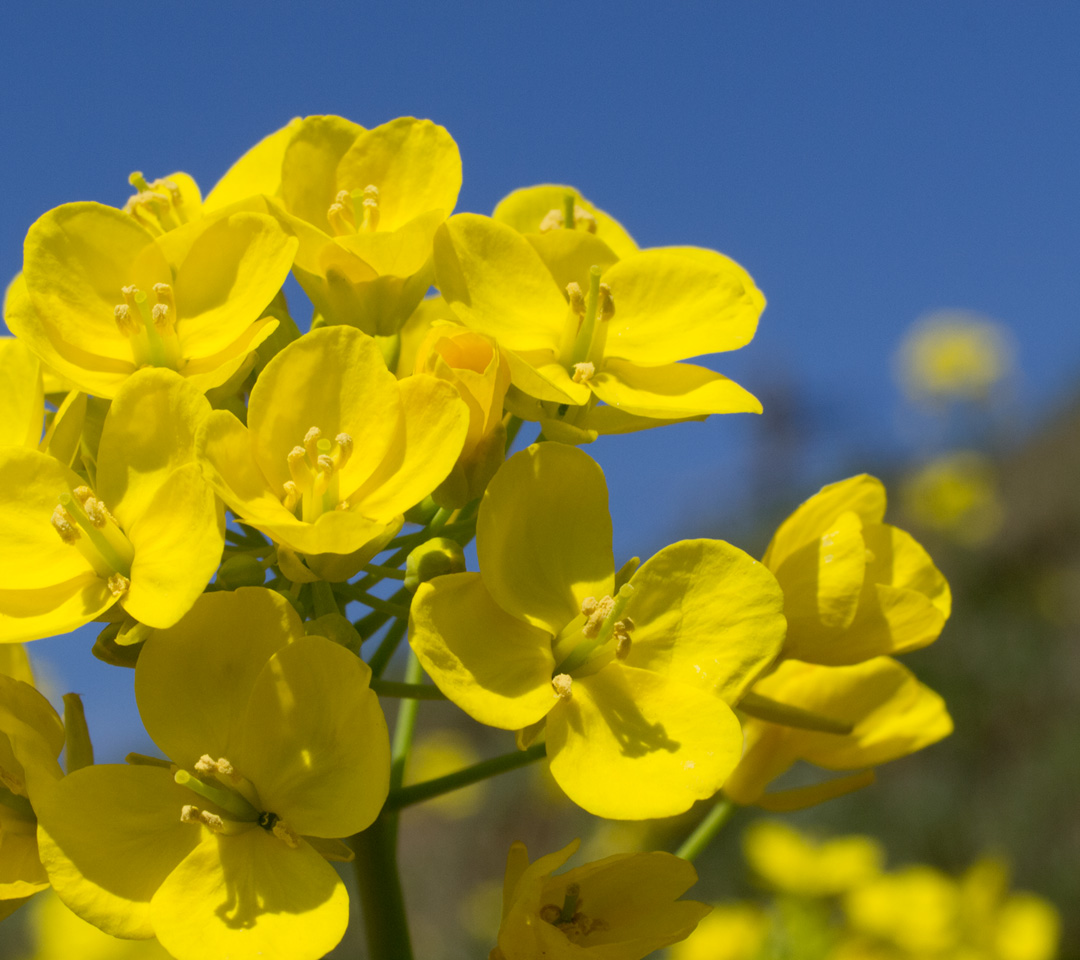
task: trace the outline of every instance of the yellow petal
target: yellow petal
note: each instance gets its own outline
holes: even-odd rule
[[[288,275],[298,243],[296,239],[288,235],[273,217],[255,213],[239,212],[226,217],[194,223],[161,237],[158,244],[176,267],[173,284],[178,320],[176,331],[184,358],[198,358],[218,353],[238,339],[245,329],[260,318]],[[173,247],[185,250],[181,260],[170,254]],[[186,231],[198,234],[193,241],[183,235]]]
[[[445,217],[442,210],[432,210],[421,214],[393,231],[362,232],[335,238],[335,243],[359,258],[380,276],[409,277],[421,271],[431,261],[433,236]]]
[[[713,540],[682,541],[663,549],[636,571],[630,582],[635,589],[626,609],[634,624],[627,665],[658,672],[670,678],[714,692],[729,704],[736,703],[740,696],[775,659],[784,641],[783,597],[774,577],[765,567],[731,544]]]
[[[704,415],[741,412],[762,413],[761,403],[754,396],[729,378],[703,367],[682,363],[647,367],[616,359],[606,359],[600,371],[589,383],[596,396],[608,405],[630,414],[667,419],[680,419]]]
[[[7,807],[0,804],[0,912],[13,900],[26,898],[50,886],[48,877],[39,857],[36,836],[36,823],[19,820]]]
[[[106,417],[99,444],[96,492],[126,529],[144,515],[169,475],[177,468],[194,460],[194,440],[199,425],[210,413],[210,405],[200,391],[177,374],[167,369],[146,369],[134,373],[118,391]]]
[[[306,636],[272,654],[252,686],[243,727],[242,740],[234,762],[257,787],[264,809],[278,814],[298,834],[326,838],[347,837],[366,828],[373,822],[389,793],[390,747],[385,718],[375,693],[369,689],[371,672],[367,665],[347,649],[323,637]]]
[[[252,587],[203,594],[183,620],[170,629],[153,632],[144,644],[135,673],[135,694],[145,728],[166,756],[190,770],[202,754],[230,757],[242,740],[248,701],[255,682],[270,657],[280,648],[304,636],[303,624],[291,604],[275,591]]]
[[[51,524],[51,517],[61,494],[69,493],[84,482],[78,475],[55,459],[31,449],[12,447],[0,451],[0,527],[3,531],[4,549],[0,551],[0,587],[6,590],[41,588],[69,580],[87,572],[91,566],[75,546],[66,544]]]
[[[569,312],[567,300],[537,253],[524,237],[511,228],[484,217],[472,214],[459,214],[449,219],[436,233],[434,247],[436,278],[440,291],[455,313],[466,325],[497,340],[502,347],[513,351],[547,350],[559,353]]]
[[[338,433],[345,432],[353,439],[354,453],[339,475],[342,500],[359,487],[374,471],[392,449],[402,431],[402,405],[396,379],[388,370],[374,339],[351,327],[335,326],[313,330],[285,348],[268,363],[251,391],[248,419],[256,461],[276,494],[290,478],[287,456],[294,447],[302,444],[310,427],[320,428],[322,436],[332,441]]]
[[[202,828],[180,822],[180,810],[194,795],[175,783],[168,769],[145,766],[101,765],[85,767],[61,779],[38,803],[40,854],[57,894],[75,913],[115,937],[146,938],[155,934],[150,919],[150,900],[162,882],[199,842]]]
[[[588,455],[573,447],[545,442],[511,456],[490,482],[479,510],[477,528],[477,552],[484,583],[496,603],[511,615],[556,635],[580,613],[582,600],[612,595],[614,573],[607,491],[602,470]]]
[[[361,133],[341,159],[337,171],[337,189],[349,191],[373,185],[379,190],[379,232],[396,230],[415,218],[430,211],[439,211],[441,220],[449,216],[456,204],[462,181],[461,160],[457,145],[446,129],[430,121],[402,117]]]
[[[805,502],[781,524],[769,545],[762,562],[775,572],[787,556],[831,530],[842,513],[853,512],[861,519],[864,527],[880,524],[885,512],[886,500],[884,487],[880,480],[865,474],[828,485]]]
[[[646,366],[664,364],[707,354],[737,349],[752,340],[765,300],[745,270],[733,261],[714,251],[677,248],[647,250],[628,256],[605,272],[603,279],[610,286],[616,313],[608,323],[605,354]]]
[[[427,374],[417,374],[398,383],[404,415],[404,426],[400,456],[393,451],[367,481],[349,497],[350,505],[364,515],[385,523],[426,497],[446,478],[462,450],[469,425],[468,409],[452,385]]]
[[[611,819],[645,819],[670,816],[687,811],[695,801],[713,796],[737,763],[742,749],[742,732],[733,711],[713,693],[654,673],[613,662],[595,674],[573,681],[570,699],[559,703],[547,717],[547,746],[551,773],[570,799],[591,813]]]
[[[481,723],[505,729],[519,729],[540,720],[557,702],[550,681],[555,664],[551,651],[551,635],[506,613],[492,600],[477,572],[444,575],[420,586],[411,606],[409,642],[421,663],[442,692],[459,707]]]
[[[44,327],[52,339],[94,356],[127,362],[132,360],[129,338],[118,331],[114,316],[114,306],[124,302],[122,287],[133,284],[143,291],[150,291],[156,283],[172,283],[170,267],[151,235],[130,216],[99,203],[82,202],[66,204],[44,214],[28,231],[24,248],[24,275],[29,295]]]
[[[327,115],[305,117],[294,131],[282,157],[280,196],[285,207],[290,214],[311,224],[325,233],[331,233],[327,212],[337,193],[337,169],[340,161],[364,128],[342,117]]]
[[[33,672],[25,646],[14,644],[6,644],[0,648],[0,673],[34,686]]]
[[[0,383],[5,384],[0,396],[0,447],[13,446],[35,447],[40,439],[44,414],[44,396],[40,361],[21,340],[0,337]]]
[[[69,467],[73,464],[75,456],[79,451],[88,407],[88,394],[73,390],[67,394],[52,417],[45,434],[38,447]]]
[[[605,271],[617,262],[618,258],[611,248],[597,236],[582,230],[566,230],[558,229],[546,233],[529,235],[528,239],[549,270],[557,286],[564,291],[571,282],[576,282],[584,292],[589,289],[589,271],[594,265]]]
[[[803,787],[763,793],[756,799],[755,804],[763,809],[774,812],[792,812],[802,810],[849,794],[874,784],[876,778],[873,770],[866,770],[850,775],[830,778],[821,782]]]
[[[296,130],[303,121],[298,117],[292,119],[286,126],[267,136],[237,160],[210,192],[203,202],[204,213],[217,210],[243,200],[253,195],[276,195],[280,189],[282,163],[286,148]]]
[[[544,184],[516,190],[503,199],[496,207],[492,215],[494,219],[507,224],[522,233],[538,233],[542,222],[551,210],[563,211],[566,194],[573,195],[576,206],[580,206],[597,220],[597,236],[608,244],[619,257],[624,257],[637,251],[637,245],[623,227],[613,217],[596,207],[579,193],[575,188],[556,184]]]
[[[69,580],[49,586],[30,589],[0,590],[0,643],[23,642],[68,633],[96,618],[115,603],[117,598],[109,589],[105,581],[90,570]]]
[[[344,934],[348,920],[348,893],[333,868],[305,841],[293,850],[266,831],[254,827],[235,836],[209,836],[168,876],[154,896],[151,907],[153,929],[163,947],[178,960],[203,960],[207,957],[227,957],[231,960],[317,960],[334,948]]]

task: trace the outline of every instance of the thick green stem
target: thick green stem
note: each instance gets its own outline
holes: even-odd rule
[[[312,583],[312,596],[315,615],[319,617],[340,612],[331,586],[328,582],[320,580]]]
[[[407,622],[403,620],[395,620],[380,643],[369,662],[369,666],[375,679],[381,676],[396,650],[407,629]]]
[[[370,684],[371,689],[380,696],[396,698],[419,700],[446,700],[445,696],[437,687],[426,684],[389,681],[373,679]]]
[[[697,858],[726,824],[736,810],[736,806],[729,798],[721,797],[714,805],[697,827],[676,851],[676,856],[691,862]]]
[[[364,920],[368,954],[371,960],[412,960],[413,956],[404,899],[396,856],[397,815],[385,809],[367,830],[352,837],[350,843],[355,854],[354,867]]]
[[[402,786],[406,764],[414,735],[419,704],[417,699],[408,699],[402,701],[399,707],[395,727],[391,755],[391,765],[390,785],[391,791]],[[405,685],[418,686],[423,678],[423,670],[416,656],[410,651],[405,676]]]
[[[537,743],[525,750],[502,755],[473,765],[445,776],[391,791],[384,810],[397,810],[456,790],[532,763],[545,755],[546,747],[544,743]]]

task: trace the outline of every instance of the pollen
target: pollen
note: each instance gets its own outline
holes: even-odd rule
[[[311,464],[316,464],[319,455],[318,443],[322,435],[320,429],[313,425],[304,436],[303,445],[305,451]]]
[[[114,573],[107,578],[107,585],[113,596],[119,597],[126,593],[130,587],[130,579],[118,573]]]
[[[57,505],[54,509],[51,519],[52,525],[65,544],[73,545],[82,537],[72,518],[62,506]]]
[[[128,304],[119,304],[114,307],[114,316],[117,328],[122,335],[130,337],[138,332],[139,326],[134,318]]]
[[[335,437],[337,448],[334,455],[336,464],[339,470],[344,467],[351,457],[353,451],[354,445],[353,439],[349,434],[342,432]]]
[[[556,675],[552,680],[551,683],[557,697],[563,701],[569,701],[572,697],[572,679],[570,675],[564,673]]]
[[[299,848],[300,844],[299,838],[296,834],[284,821],[279,820],[272,826],[271,831],[274,836],[285,843],[289,848],[294,849]]]
[[[574,372],[572,378],[574,383],[588,383],[595,375],[595,365],[591,362],[586,361],[574,364]]]
[[[604,621],[614,608],[614,599],[609,596],[605,596],[598,600],[590,596],[581,602],[581,612],[587,618],[581,632],[588,638],[595,638],[599,633]]]
[[[585,295],[580,285],[576,282],[571,281],[566,288],[566,292],[569,303],[574,312],[580,316],[584,315],[586,307]]]

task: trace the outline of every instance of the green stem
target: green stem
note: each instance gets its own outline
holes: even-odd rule
[[[375,611],[407,621],[409,616],[409,608],[398,603],[373,596],[361,591],[357,591],[352,598]]]
[[[388,681],[377,679],[373,679],[370,684],[371,689],[379,696],[417,700],[446,700],[445,696],[437,687],[428,684]]]
[[[371,637],[391,618],[389,614],[374,609],[373,612],[354,622],[354,626],[360,634],[362,638],[367,639]],[[390,597],[390,603],[408,602],[412,599],[410,592],[403,587]],[[359,597],[352,597],[353,600]]]
[[[392,790],[383,810],[397,810],[456,790],[532,763],[546,755],[545,743],[537,743],[525,750],[502,755],[481,762],[448,775],[405,787]]]
[[[355,854],[354,866],[363,914],[368,953],[372,960],[412,960],[413,956],[404,899],[397,862],[397,815],[384,810],[366,831],[352,837],[349,842]]]
[[[721,797],[695,829],[676,851],[676,856],[686,860],[692,862],[699,856],[725,825],[736,810],[736,806],[729,798]]]
[[[419,706],[418,699],[407,699],[402,701],[398,710],[391,753],[391,764],[390,786],[391,790],[400,788],[403,782],[405,769],[415,730]],[[423,670],[415,654],[410,651],[405,676],[405,686],[419,686],[423,678]]]
[[[312,596],[315,615],[319,617],[335,613],[340,613],[331,585],[327,581],[319,580],[312,583]]]
[[[401,580],[405,579],[405,573],[394,565],[385,566],[372,564],[366,564],[364,568],[365,574],[376,577],[376,581],[387,578]],[[392,564],[394,558],[392,557],[389,562]]]
[[[377,679],[381,676],[396,650],[407,629],[407,622],[403,620],[395,620],[387,632],[369,661],[369,666],[372,670],[373,678]]]
[[[439,535],[447,524],[454,511],[446,508],[440,508],[427,526],[426,531],[430,537]]]

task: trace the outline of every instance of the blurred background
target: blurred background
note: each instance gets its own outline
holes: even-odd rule
[[[132,169],[154,177],[183,169],[207,191],[242,152],[295,115],[336,112],[369,127],[409,113],[447,126],[462,150],[465,181],[458,209],[488,213],[513,188],[543,182],[570,183],[622,222],[642,246],[689,244],[718,249],[745,265],[770,301],[752,345],[705,361],[762,398],[764,416],[731,416],[600,441],[588,448],[608,472],[618,562],[690,535],[726,538],[759,557],[777,523],[823,484],[866,470],[884,478],[891,496],[888,520],[914,532],[953,584],[955,612],[939,642],[904,661],[948,701],[957,732],[941,744],[880,770],[875,787],[791,818],[807,830],[877,835],[894,865],[918,860],[956,873],[988,851],[1011,862],[1015,884],[1055,902],[1066,920],[1060,956],[1080,957],[1080,354],[1077,170],[1080,165],[1080,6],[967,1],[949,4],[613,3],[182,4],[36,4],[7,9],[0,44],[0,109],[7,147],[0,153],[0,274],[19,271],[26,228],[46,209],[76,199],[122,205]],[[480,798],[405,812],[402,856],[419,957],[483,957],[493,942],[505,850],[517,838],[538,856],[583,836],[586,859],[637,847],[672,847],[695,819],[646,826],[603,824],[579,812],[536,770],[508,775]],[[33,644],[31,652],[48,693],[82,692],[101,761],[149,748],[134,709],[130,673],[89,657],[94,630]],[[447,704],[423,705],[417,779],[511,747],[509,736],[482,731]],[[699,862],[698,898],[718,900],[746,892],[739,847],[742,814]],[[24,929],[15,918],[0,927],[3,956],[29,955]],[[306,305],[293,286],[289,303],[303,326]]]

